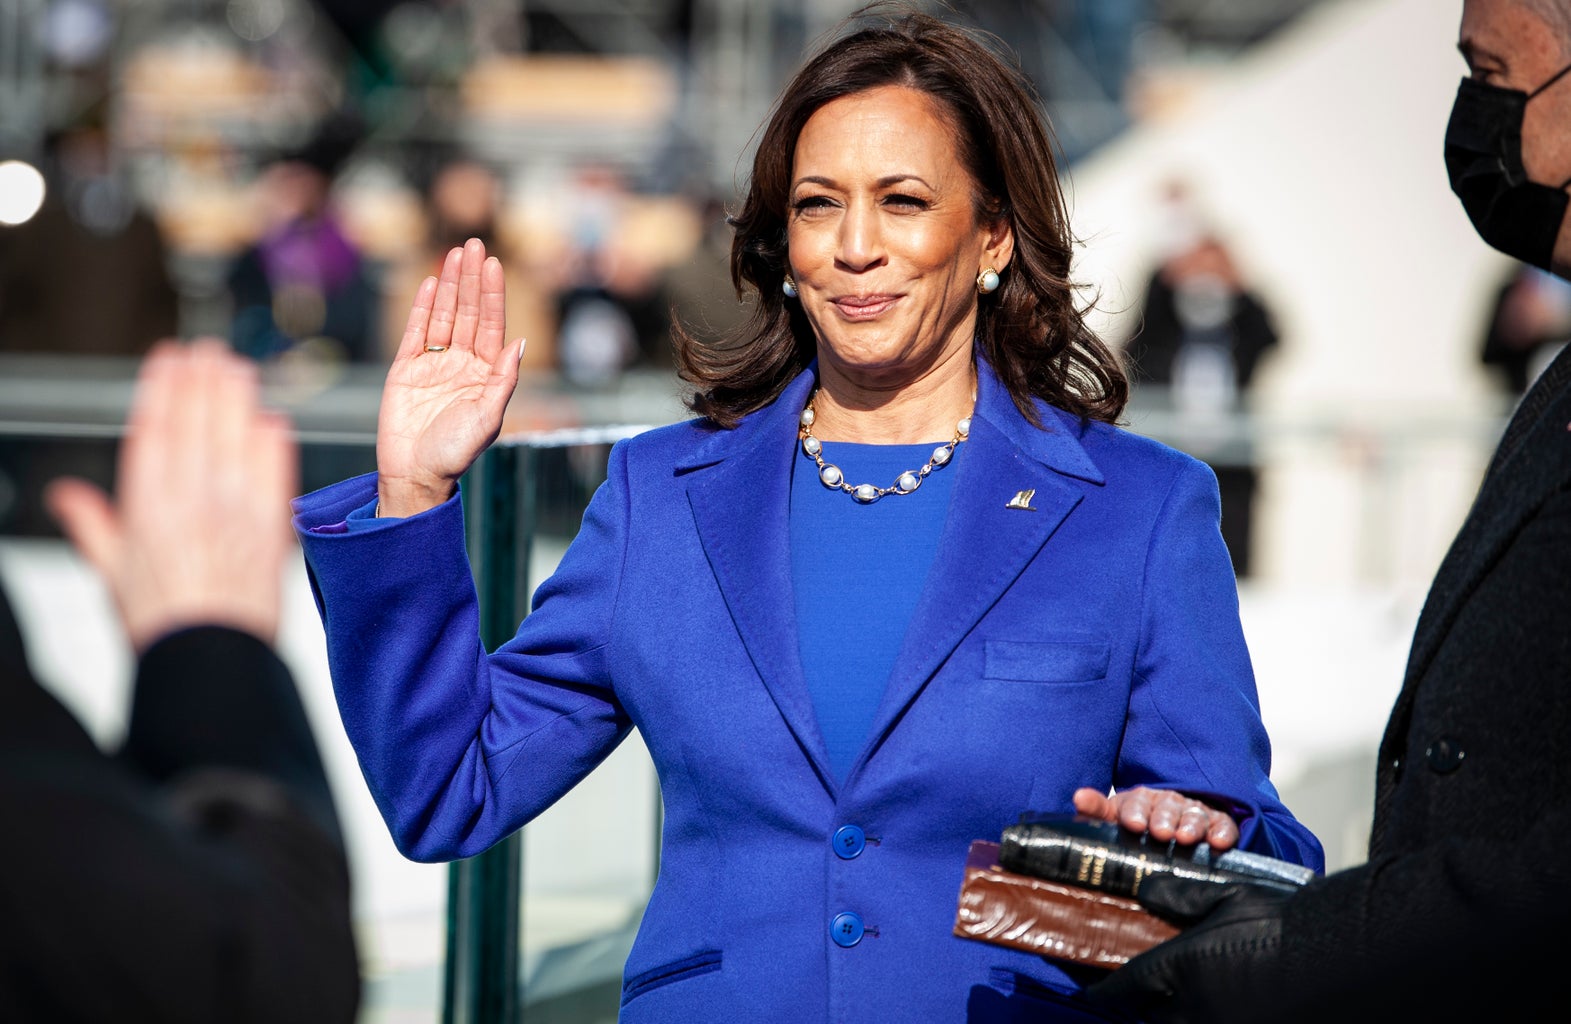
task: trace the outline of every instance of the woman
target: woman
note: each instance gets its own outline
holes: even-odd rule
[[[680,350],[698,418],[619,443],[579,534],[513,639],[488,656],[480,644],[455,481],[497,432],[521,347],[503,342],[502,269],[472,241],[420,290],[383,398],[376,474],[327,488],[298,502],[304,548],[323,606],[333,672],[347,729],[398,844],[414,859],[472,856],[511,833],[573,786],[636,726],[659,769],[665,813],[661,872],[624,974],[624,1021],[741,1017],[750,1021],[1077,1019],[1076,980],[1050,962],[951,935],[968,843],[995,836],[1024,809],[1079,809],[1190,843],[1206,837],[1321,867],[1321,847],[1276,796],[1210,473],[1189,457],[1110,427],[1127,389],[1114,357],[1081,324],[1067,278],[1071,246],[1044,128],[1020,76],[962,32],[916,16],[844,37],[808,63],[783,94],[759,148],[732,255],[735,281],[759,294],[740,343]]]

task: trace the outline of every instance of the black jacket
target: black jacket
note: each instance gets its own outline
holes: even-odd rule
[[[126,743],[117,756],[102,753],[72,715],[31,677],[11,610],[0,593],[0,821],[0,1019],[9,1022],[352,1022],[358,1010],[360,983],[350,916],[348,869],[326,777],[290,674],[270,648],[250,635],[212,626],[185,630],[160,640],[140,659]]]
[[[1520,405],[1466,520],[1436,576],[1419,620],[1404,681],[1381,746],[1369,857],[1364,865],[1336,873],[1289,902],[1284,921],[1281,998],[1313,1020],[1362,1011],[1361,1019],[1453,1019],[1476,1010],[1489,1019],[1515,1019],[1502,1011],[1558,1003],[1571,903],[1571,506],[1571,355],[1570,350],[1560,355]]]

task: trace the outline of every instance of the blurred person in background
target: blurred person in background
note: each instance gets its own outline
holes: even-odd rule
[[[399,323],[407,312],[408,300],[425,277],[439,273],[447,252],[471,238],[479,238],[491,253],[526,272],[511,274],[507,281],[507,312],[510,332],[528,339],[521,370],[525,373],[556,372],[555,319],[552,296],[540,283],[539,274],[528,272],[534,261],[505,221],[506,185],[495,166],[483,160],[462,152],[445,152],[430,158],[434,166],[419,173],[427,233],[421,245],[409,247],[409,258],[393,268],[384,282],[384,308],[389,312],[384,322]],[[396,353],[396,335],[384,345],[383,362],[390,362]]]
[[[546,810],[638,728],[658,770],[664,811],[659,876],[624,970],[621,1021],[944,1021],[1085,1020],[1074,994],[1083,978],[1039,958],[953,935],[957,889],[971,842],[996,837],[1024,810],[1078,810],[1177,842],[1252,849],[1321,869],[1323,849],[1276,793],[1211,472],[1194,458],[1114,427],[1128,394],[1118,357],[1087,328],[1069,274],[1073,246],[1047,127],[1029,84],[996,40],[987,41],[902,6],[848,24],[791,79],[763,130],[730,252],[733,290],[750,294],[749,318],[726,339],[678,338],[695,417],[618,443],[577,535],[512,639],[488,652],[480,639],[458,480],[496,437],[517,378],[520,342],[506,339],[504,268],[473,239],[420,287],[383,392],[375,472],[300,497],[295,521],[320,607],[343,724],[396,844],[410,858],[440,862],[482,853]]]
[[[124,440],[115,501],[84,480],[60,480],[48,495],[65,531],[108,588],[138,663],[126,739],[113,755],[101,750],[73,715],[33,677],[12,611],[0,593],[0,800],[8,837],[0,846],[0,1020],[11,1022],[315,1022],[349,1024],[357,1015],[360,987],[345,851],[324,769],[290,672],[271,647],[279,626],[284,561],[292,549],[286,507],[297,477],[295,448],[287,420],[260,407],[256,370],[219,340],[157,346],[143,363]]]
[[[1139,325],[1126,350],[1136,387],[1144,383],[1164,388],[1189,442],[1180,446],[1209,464],[1218,477],[1222,508],[1221,529],[1238,577],[1249,575],[1254,501],[1258,483],[1251,444],[1223,429],[1232,417],[1243,410],[1261,360],[1278,345],[1279,337],[1264,301],[1246,281],[1230,249],[1215,230],[1195,219],[1181,186],[1175,186],[1168,199],[1182,208],[1170,211],[1173,233],[1159,264],[1147,280],[1139,311]]]
[[[170,272],[170,249],[160,225],[134,191],[100,107],[46,140],[44,168],[47,189],[43,204],[32,218],[16,226],[0,225],[0,352],[71,359],[102,357],[127,361],[126,376],[132,361],[145,353],[154,339],[178,334],[181,302]],[[66,472],[107,485],[113,477],[113,444],[91,439],[0,439],[0,532],[15,536],[57,536],[57,526],[42,503],[43,486],[53,477]]]
[[[564,377],[573,384],[593,388],[613,386],[629,368],[640,365],[669,365],[669,304],[659,269],[628,243],[621,229],[634,197],[619,169],[598,163],[578,168],[569,202],[568,247],[557,289],[558,365]]]
[[[1156,1022],[1538,1019],[1563,1001],[1565,927],[1571,916],[1571,788],[1566,738],[1571,732],[1571,354],[1563,348],[1517,405],[1466,520],[1437,572],[1416,628],[1407,671],[1380,748],[1368,860],[1285,895],[1227,886],[1203,895],[1150,878],[1139,896],[1149,908],[1185,926],[1183,933],[1130,962],[1091,990],[1097,1004]],[[1571,279],[1571,0],[1464,0],[1459,45],[1470,72],[1456,95],[1443,146],[1450,183],[1484,242],[1529,265]]]
[[[347,363],[381,363],[378,293],[367,260],[346,233],[333,204],[333,189],[339,173],[360,142],[360,126],[355,116],[344,114],[327,117],[302,145],[276,153],[263,167],[256,183],[262,226],[259,237],[237,254],[228,271],[227,284],[233,314],[229,340],[236,350],[262,363],[290,354],[328,365]]]
[[[1481,362],[1491,370],[1501,389],[1514,400],[1519,399],[1571,338],[1571,283],[1535,266],[1524,264],[1514,268],[1495,298],[1480,354]]]
[[[712,193],[691,200],[699,225],[699,236],[693,253],[668,268],[664,278],[664,287],[671,303],[674,320],[699,337],[714,340],[726,337],[740,328],[749,311],[730,283],[729,265],[733,233],[722,198]]]
[[[140,357],[155,339],[178,334],[180,300],[170,273],[169,249],[162,230],[125,178],[107,125],[100,118],[90,117],[52,135],[46,143],[46,199],[36,215],[18,226],[0,226],[0,352]]]

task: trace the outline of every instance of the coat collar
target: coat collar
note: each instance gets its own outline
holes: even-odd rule
[[[1436,574],[1415,631],[1414,642],[1405,677],[1405,689],[1413,686],[1428,667],[1463,603],[1529,517],[1553,493],[1571,479],[1571,386],[1566,384],[1536,412],[1536,421],[1527,429],[1507,459],[1490,470],[1463,525]],[[1556,359],[1571,358],[1571,349]]]
[[[1490,470],[1462,526],[1437,571],[1419,617],[1402,685],[1380,746],[1380,763],[1391,764],[1403,756],[1417,690],[1466,601],[1528,520],[1554,492],[1571,482],[1571,386],[1565,385],[1540,411],[1509,457]],[[1381,811],[1390,791],[1388,786],[1377,793],[1377,825],[1383,817]],[[1571,358],[1571,349],[1556,358]]]
[[[1010,586],[1080,500],[1087,484],[1102,484],[1103,476],[1080,443],[1080,422],[1040,402],[1041,430],[1025,421],[987,363],[979,360],[977,401],[970,438],[958,450],[949,470],[956,473],[951,505],[934,562],[910,624],[867,745],[847,781],[853,780],[893,725],[963,639]],[[816,363],[793,380],[774,403],[746,417],[733,431],[715,431],[695,446],[678,471],[692,471],[687,493],[700,540],[737,630],[763,683],[829,792],[837,791],[801,665],[790,568],[789,523],[791,464],[796,455],[797,420],[816,380]],[[1009,506],[1024,491],[1029,509]]]

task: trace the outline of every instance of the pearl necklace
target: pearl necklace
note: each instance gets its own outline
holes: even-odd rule
[[[954,439],[935,449],[927,463],[918,470],[911,470],[901,473],[891,487],[881,487],[868,483],[853,486],[847,483],[839,467],[825,461],[822,455],[823,443],[812,434],[812,427],[815,421],[814,402],[819,391],[815,388],[801,414],[799,435],[803,452],[816,463],[820,480],[827,487],[849,493],[858,503],[869,504],[888,494],[912,494],[930,473],[948,463],[957,445],[968,437],[971,424],[971,416],[960,419],[956,425]]]

